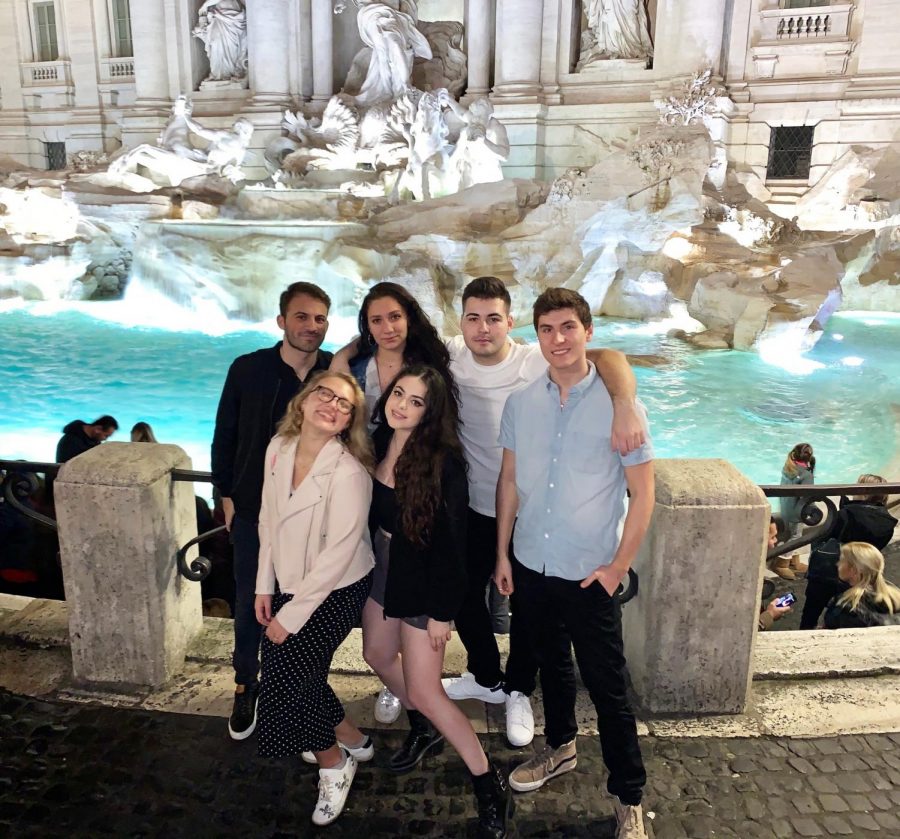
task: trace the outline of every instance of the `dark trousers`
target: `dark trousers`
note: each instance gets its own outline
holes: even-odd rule
[[[571,581],[534,572],[513,559],[513,576],[520,617],[538,657],[543,695],[546,741],[554,749],[575,738],[577,731],[575,712],[576,680],[571,657],[559,657],[560,635],[567,633],[572,643],[582,680],[596,708],[602,755],[609,774],[607,790],[627,805],[640,804],[646,776],[637,735],[636,722],[626,695],[626,664],[623,648],[620,605],[597,582],[583,590],[579,581]]]
[[[839,580],[812,578],[808,578],[800,626],[800,630],[815,629],[825,608],[832,598],[844,592],[847,586]]]
[[[232,522],[231,535],[233,546],[233,562],[235,585],[234,628],[234,645],[232,662],[235,673],[235,683],[244,685],[256,682],[259,672],[259,653],[261,634],[261,627],[256,618],[254,606],[259,549],[257,524],[235,516]]]
[[[509,633],[509,654],[504,678],[490,612],[485,599],[486,587],[493,574],[496,560],[497,527],[495,518],[482,515],[469,508],[468,515],[467,552],[467,588],[463,602],[454,620],[455,626],[468,655],[468,669],[481,686],[492,687],[505,680],[505,692],[519,691],[526,695],[533,693],[536,684],[537,660],[530,645],[521,643],[521,622],[517,619],[516,596],[511,597],[512,616]]]

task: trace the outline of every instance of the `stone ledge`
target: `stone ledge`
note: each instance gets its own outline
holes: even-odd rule
[[[771,632],[760,633],[756,638],[754,680],[847,678],[895,674],[900,674],[900,627],[883,628]]]

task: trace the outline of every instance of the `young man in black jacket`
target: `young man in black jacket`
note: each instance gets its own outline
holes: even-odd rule
[[[233,709],[229,722],[229,735],[236,740],[244,740],[255,731],[258,690],[260,627],[255,617],[254,603],[259,547],[257,528],[261,501],[265,451],[289,402],[314,373],[328,368],[333,354],[319,349],[327,333],[330,298],[321,288],[309,282],[295,282],[282,293],[277,323],[284,332],[283,340],[274,346],[238,357],[229,369],[218,407],[211,455],[213,482],[221,493],[227,527],[230,531],[234,550],[235,599],[233,663],[236,687]]]
[[[118,428],[118,422],[111,416],[105,415],[100,417],[91,423],[85,423],[79,419],[67,424],[63,430],[63,434],[58,443],[56,453],[56,462],[64,463],[78,455],[100,444],[110,437]]]

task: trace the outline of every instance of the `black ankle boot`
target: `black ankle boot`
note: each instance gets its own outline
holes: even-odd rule
[[[424,715],[414,710],[408,710],[407,714],[410,725],[410,731],[402,747],[390,757],[387,768],[396,773],[405,773],[413,770],[423,759],[429,753],[435,755],[440,754],[443,750],[444,738]]]
[[[471,774],[478,810],[478,828],[477,835],[479,839],[504,839],[507,835],[507,825],[514,811],[514,805],[507,781],[493,763],[489,761],[489,769],[487,773],[477,776]]]

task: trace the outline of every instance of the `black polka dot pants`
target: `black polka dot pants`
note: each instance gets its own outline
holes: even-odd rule
[[[324,751],[336,744],[334,729],[345,717],[343,708],[327,681],[334,653],[359,620],[371,583],[371,573],[358,582],[332,592],[297,633],[291,635],[280,645],[276,645],[263,635],[261,657],[261,685],[258,709],[258,751],[262,757],[285,757],[307,751]],[[294,596],[280,592],[273,597],[273,616]]]

